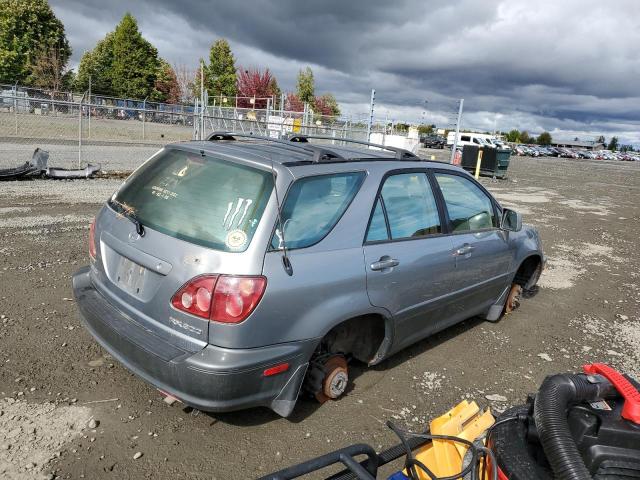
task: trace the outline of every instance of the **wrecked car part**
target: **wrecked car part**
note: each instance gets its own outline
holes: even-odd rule
[[[58,179],[73,179],[90,178],[96,173],[100,171],[100,166],[93,165],[89,164],[83,169],[67,169],[63,168],[51,167],[47,168],[45,175],[47,178]]]
[[[14,180],[22,177],[41,174],[43,172],[47,170],[49,153],[38,148],[36,148],[31,159],[20,166],[11,168],[0,169],[0,180]]]

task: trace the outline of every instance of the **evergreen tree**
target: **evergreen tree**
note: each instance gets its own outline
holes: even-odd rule
[[[74,86],[74,90],[82,92],[87,91],[89,87],[89,81],[91,78],[91,87],[92,93],[97,93],[105,95],[116,95],[112,86],[112,74],[114,31],[106,35],[104,39],[100,40],[93,50],[85,53],[82,57],[79,64]]]
[[[61,65],[60,70],[57,74],[61,76],[71,54],[71,49],[65,34],[64,26],[54,14],[46,0],[0,0],[0,83],[17,83],[33,82],[36,78],[32,75],[34,63],[43,50],[54,49],[57,57],[56,63]]]
[[[271,94],[274,98],[274,108],[281,108],[280,104],[281,102],[281,98],[282,92],[274,75],[273,77],[272,75],[271,80],[269,85],[269,89],[271,93]]]
[[[113,93],[117,96],[131,98],[144,98],[150,96],[153,91],[158,70],[160,64],[157,53],[157,49],[142,37],[135,19],[130,13],[126,13],[120,23],[116,28],[113,34],[113,60],[110,73]]]
[[[234,97],[237,93],[237,79],[235,61],[228,42],[224,39],[219,39],[213,43],[210,49],[209,59],[210,63],[205,73],[206,78],[205,83],[209,96],[221,96]]]
[[[296,95],[302,102],[313,103],[315,99],[315,91],[314,78],[313,73],[310,67],[306,67],[306,70],[300,70],[298,74],[297,81],[297,86]]]
[[[616,151],[618,147],[619,143],[618,137],[617,136],[613,136],[610,141],[608,145],[607,149],[611,151]]]

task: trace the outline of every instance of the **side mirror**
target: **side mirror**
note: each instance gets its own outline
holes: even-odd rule
[[[503,230],[516,232],[522,230],[522,218],[521,214],[512,209],[505,208],[503,211],[500,228]]]

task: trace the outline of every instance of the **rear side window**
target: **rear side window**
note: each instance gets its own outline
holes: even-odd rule
[[[433,234],[441,233],[441,225],[436,202],[427,177],[425,173],[407,173],[390,176],[386,179],[379,195],[366,238],[367,242],[386,240],[394,240],[421,237]],[[389,228],[382,228],[385,220],[384,211],[386,211],[386,221]]]
[[[453,232],[478,230],[492,228],[496,225],[493,204],[489,197],[476,185],[470,180],[461,176],[436,173],[436,178],[444,198]]]
[[[335,174],[306,177],[296,181],[290,188],[282,208],[281,219],[284,226],[284,240],[288,249],[304,248],[315,244],[322,240],[333,228],[344,213],[359,189],[365,176],[364,172],[350,172]],[[281,230],[277,228],[271,243],[272,249],[281,249],[283,245]]]
[[[176,149],[167,149],[145,164],[130,177],[109,202],[110,206],[120,212],[126,210],[134,213],[143,225],[173,237],[218,250],[235,252],[246,250],[261,218],[273,187],[272,173],[211,157]]]

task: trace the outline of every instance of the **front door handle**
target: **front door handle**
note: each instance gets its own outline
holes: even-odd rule
[[[391,258],[387,256],[383,256],[385,257],[381,257],[379,261],[373,262],[370,266],[371,270],[378,271],[387,269],[392,268],[396,266],[400,263],[397,259]]]
[[[457,256],[463,256],[469,254],[474,250],[473,246],[467,243],[466,243],[454,250],[454,255]]]

